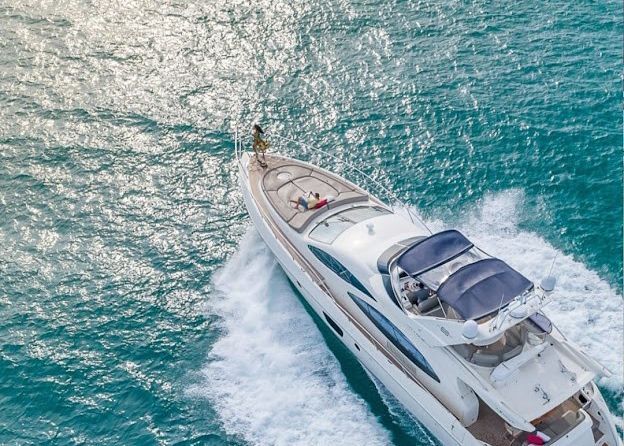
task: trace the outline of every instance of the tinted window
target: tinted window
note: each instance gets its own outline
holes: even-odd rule
[[[435,380],[441,382],[431,366],[422,354],[401,331],[376,309],[353,294],[348,293],[351,298],[370,319],[374,324],[409,360]]]
[[[391,213],[384,208],[373,206],[360,206],[351,208],[332,215],[317,225],[309,234],[310,238],[325,243],[330,244],[343,232],[350,227],[362,221],[382,215]]]
[[[374,299],[372,296],[360,281],[352,274],[337,260],[327,253],[320,249],[310,245],[309,248],[314,255],[326,266],[344,280],[349,283],[363,293]]]
[[[323,314],[329,325],[342,337],[343,335],[343,331],[327,314],[323,312]]]
[[[395,328],[396,345],[401,351],[401,352],[426,373],[434,379],[439,382],[439,379],[428,362],[426,360],[422,354],[401,331]]]

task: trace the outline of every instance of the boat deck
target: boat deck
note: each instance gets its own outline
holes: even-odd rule
[[[313,219],[328,209],[347,204],[359,202],[367,202],[370,197],[365,191],[328,172],[295,160],[267,154],[266,159],[267,167],[263,167],[256,161],[255,156],[250,158],[249,172],[251,184],[259,184],[267,200],[280,217],[298,232],[303,232]],[[311,192],[319,193],[322,198],[330,196],[334,197],[333,201],[318,209],[304,211],[297,208],[290,200],[296,201],[301,196],[306,196]]]
[[[493,446],[522,446],[526,445],[526,433],[518,431],[515,435],[508,431],[504,421],[488,406],[479,399],[479,416],[477,421],[467,428],[476,438]],[[578,412],[580,405],[572,398],[571,398],[538,419],[531,422],[536,426],[536,429],[551,437],[552,444],[577,425],[582,419]]]
[[[478,420],[473,424],[467,428],[469,432],[473,434],[476,438],[493,446],[522,446],[523,442],[510,435],[506,430],[504,421],[488,406],[479,399],[479,413]]]

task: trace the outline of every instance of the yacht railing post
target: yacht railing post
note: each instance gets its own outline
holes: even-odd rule
[[[235,145],[234,150],[235,148],[235,157],[238,164],[243,173],[244,173],[247,178],[248,176],[247,168],[246,170],[244,165],[243,167],[242,158],[243,143],[238,127],[236,123],[234,131],[235,137],[234,141]]]

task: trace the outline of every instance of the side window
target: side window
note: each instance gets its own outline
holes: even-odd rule
[[[328,316],[324,311],[323,314],[328,323],[334,330],[338,334],[342,337],[343,335],[344,334],[342,329],[337,325],[335,321]]]
[[[374,300],[375,300],[361,282],[351,273],[336,259],[324,251],[309,244],[310,251],[328,268],[345,281],[349,283],[363,293]]]
[[[402,332],[395,328],[396,344],[400,351],[415,364],[436,381],[441,382],[435,373],[430,365],[421,353]]]
[[[369,317],[374,324],[407,358],[436,381],[441,382],[431,366],[422,354],[411,342],[407,336],[406,336],[384,316],[378,311],[370,305],[351,293],[348,293],[351,298],[365,314]]]

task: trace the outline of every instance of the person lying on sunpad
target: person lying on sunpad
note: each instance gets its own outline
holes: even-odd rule
[[[302,195],[296,201],[292,200],[288,201],[292,204],[293,203],[297,206],[295,207],[301,206],[304,210],[315,209],[317,205],[320,201],[320,194],[318,193],[309,192],[307,196]]]

